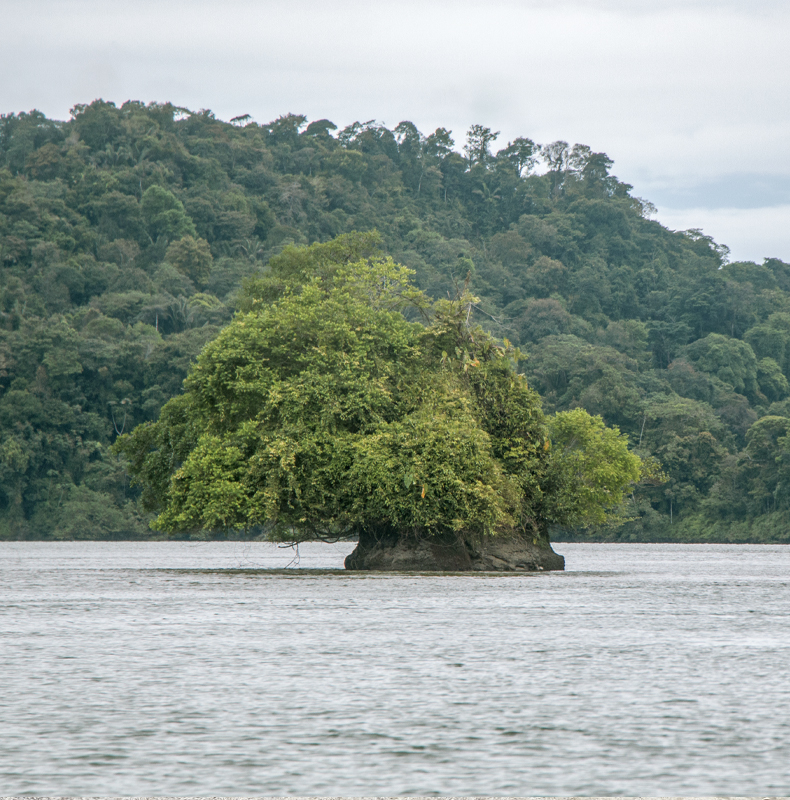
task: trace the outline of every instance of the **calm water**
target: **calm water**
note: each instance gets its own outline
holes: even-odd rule
[[[221,543],[0,543],[0,793],[77,795],[301,795],[484,794],[521,795],[790,795],[790,547],[560,544],[568,572],[518,576],[359,575],[337,571],[351,544],[302,546],[299,554],[270,545]]]

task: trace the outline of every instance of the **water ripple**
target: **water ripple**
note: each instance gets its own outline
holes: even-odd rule
[[[298,568],[288,567],[294,552],[259,543],[0,543],[0,722],[0,781],[7,794],[110,795],[588,795],[790,795],[790,683],[786,680],[790,634],[790,548],[778,546],[561,545],[569,571],[536,575],[361,575],[339,571],[350,544],[301,546]]]

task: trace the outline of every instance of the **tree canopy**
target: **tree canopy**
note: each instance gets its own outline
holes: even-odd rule
[[[156,527],[172,532],[264,526],[274,535],[291,539],[352,534],[361,530],[389,529],[429,536],[451,532],[474,537],[515,531],[545,538],[550,523],[600,522],[621,503],[625,488],[640,477],[639,459],[628,451],[626,438],[580,409],[546,420],[537,394],[515,370],[520,354],[508,343],[500,343],[468,318],[477,299],[466,290],[453,300],[431,301],[411,283],[412,271],[381,255],[363,255],[377,248],[377,236],[352,234],[309,247],[289,247],[272,260],[265,276],[246,285],[243,311],[203,350],[185,381],[185,393],[166,404],[158,421],[145,423],[119,439],[115,448],[126,455],[149,508],[157,511]],[[559,445],[552,448],[552,428]],[[410,321],[408,311],[422,318]]]
[[[730,263],[726,249],[698,230],[670,231],[651,218],[655,209],[613,174],[613,159],[580,143],[537,142],[524,135],[506,143],[482,123],[471,126],[466,136],[443,128],[424,133],[406,119],[392,128],[367,120],[339,129],[330,121],[291,113],[262,124],[243,114],[225,123],[209,112],[131,101],[120,107],[100,100],[75,106],[68,121],[51,120],[38,111],[0,115],[0,538],[142,537],[151,535],[139,486],[131,486],[122,460],[109,450],[117,437],[158,418],[163,405],[182,392],[182,383],[199,352],[241,311],[251,313],[253,299],[278,301],[286,276],[273,286],[266,268],[289,245],[327,244],[343,233],[378,230],[383,250],[412,271],[414,285],[433,299],[453,297],[468,274],[476,297],[469,321],[518,346],[524,355],[517,368],[540,394],[547,416],[582,408],[623,432],[646,463],[660,462],[666,480],[643,479],[628,496],[631,520],[591,535],[629,541],[790,541],[790,499],[783,490],[782,437],[776,437],[775,454],[760,450],[760,471],[749,448],[764,417],[790,419],[790,265],[777,258]],[[290,268],[304,285],[317,265],[301,251]],[[568,527],[561,536],[582,535]]]

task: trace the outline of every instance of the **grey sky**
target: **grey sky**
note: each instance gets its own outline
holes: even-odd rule
[[[391,0],[386,3],[280,0],[214,2],[177,0],[0,0],[0,113],[38,108],[53,117],[67,118],[70,106],[100,97],[120,104],[128,99],[170,101],[193,109],[210,108],[223,119],[248,112],[261,123],[288,112],[331,118],[338,125],[375,118],[391,126],[408,118],[426,133],[440,125],[452,128],[459,146],[470,123],[480,122],[502,132],[498,144],[523,134],[543,143],[561,138],[607,152],[615,161],[614,173],[659,207],[658,219],[675,228],[700,227],[733,250],[733,258],[790,257],[790,3],[768,1],[736,2],[697,0],[588,0],[584,2],[460,2]]]

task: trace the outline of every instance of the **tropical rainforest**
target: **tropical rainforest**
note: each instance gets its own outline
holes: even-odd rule
[[[728,261],[728,250],[698,230],[670,231],[651,218],[655,209],[612,174],[612,159],[583,145],[516,139],[497,149],[497,132],[474,124],[457,145],[448,129],[423,134],[412,123],[357,122],[340,130],[330,121],[289,114],[263,125],[241,116],[229,122],[168,104],[98,102],[74,107],[69,121],[50,120],[37,111],[0,116],[0,538],[151,538],[152,497],[128,478],[134,452],[114,442],[166,412],[177,423],[179,403],[200,385],[197,376],[182,395],[184,379],[238,332],[238,321],[261,304],[281,302],[272,288],[278,262],[355,232],[373,232],[380,263],[406,266],[415,288],[432,301],[462,302],[487,345],[506,354],[547,413],[571,426],[583,409],[628,435],[631,449],[649,466],[623,497],[614,521],[554,512],[552,538],[561,540],[789,542],[790,527],[790,264],[769,257],[762,264]],[[211,536],[224,519],[192,516],[187,503],[172,508],[159,527]],[[410,333],[389,321],[392,351],[403,348],[402,370],[409,372]],[[462,350],[444,349],[469,373]],[[507,512],[478,504],[480,516]],[[453,392],[437,379],[432,393]]]

